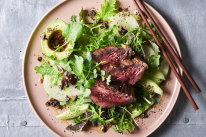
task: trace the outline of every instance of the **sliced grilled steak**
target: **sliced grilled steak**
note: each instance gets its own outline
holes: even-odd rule
[[[95,81],[95,85],[91,88],[91,92],[90,97],[95,104],[102,107],[103,108],[110,108],[110,107],[122,105],[129,104],[136,101],[136,99],[134,96],[133,90],[132,87],[127,84],[122,84],[115,82],[116,83],[112,82],[108,86],[105,81],[103,81],[100,79],[96,79]]]
[[[133,76],[132,74],[129,80],[128,83],[132,85],[136,83],[139,79],[141,79],[146,69],[148,69],[148,65],[139,58],[137,57],[133,58],[132,60],[134,63],[137,69],[138,67],[138,70],[134,71]]]
[[[128,46],[126,45],[122,45],[122,47],[110,46],[105,47],[101,48],[98,49],[93,51],[93,59],[98,62],[104,61],[105,62],[101,65],[107,64],[113,62],[111,63],[117,62],[124,59],[129,59],[133,53],[132,49]]]
[[[124,82],[128,82],[130,85],[134,85],[142,76],[144,73],[144,72],[148,67],[148,66],[145,62],[141,61],[138,57],[133,58],[135,59],[129,60],[123,60],[116,63],[111,63],[107,65],[107,64],[103,66],[102,65],[102,69],[106,71],[107,75],[111,75],[111,80],[116,81]]]

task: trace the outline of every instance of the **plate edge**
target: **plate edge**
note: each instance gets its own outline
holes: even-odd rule
[[[31,41],[32,36],[36,30],[36,29],[42,22],[45,17],[51,12],[59,6],[65,2],[69,1],[67,0],[63,0],[56,4],[47,12],[42,16],[37,23],[31,33],[28,39],[25,50],[24,51],[24,57],[22,63],[22,72],[23,78],[24,90],[29,101],[28,101],[33,110],[37,116],[43,124],[44,125],[53,133],[58,136],[60,136],[54,131],[46,124],[45,123],[35,109],[32,103],[31,102],[30,98],[28,94],[27,89],[25,78],[25,68],[27,52],[29,47],[29,45]],[[179,96],[180,91],[181,87],[179,83],[179,81],[177,87],[178,92],[174,99],[175,100],[171,105],[170,109],[168,111],[168,115],[161,120],[157,125],[157,129],[156,127],[155,129],[150,131],[147,136],[151,135],[154,131],[158,129],[163,122],[164,122],[171,112],[174,107],[174,106],[176,103],[177,99]],[[166,25],[168,25],[170,30],[171,30],[173,36],[174,34],[175,38],[175,42],[177,43],[178,47],[178,53],[180,56],[180,57],[182,56],[181,51],[179,47],[179,46],[178,42],[174,33],[171,27],[167,22],[163,16],[154,8],[150,5],[148,3],[144,2],[150,8],[155,12],[160,15],[160,16],[166,23]],[[180,72],[182,76],[182,70],[180,67]]]

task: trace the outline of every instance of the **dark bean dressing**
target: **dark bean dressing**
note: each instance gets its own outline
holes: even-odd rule
[[[65,39],[62,35],[62,31],[61,30],[57,30],[53,32],[52,33],[49,38],[48,41],[48,45],[51,50],[56,50],[58,46],[59,48],[61,46],[65,43]],[[61,52],[65,50],[66,46],[65,46],[61,48],[57,51],[60,52]]]

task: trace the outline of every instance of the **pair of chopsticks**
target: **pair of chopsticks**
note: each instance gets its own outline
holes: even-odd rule
[[[200,89],[189,73],[185,67],[182,63],[180,58],[179,58],[177,54],[167,40],[165,36],[158,25],[157,25],[152,17],[148,11],[145,7],[144,2],[141,0],[133,0],[141,16],[145,22],[147,26],[151,32],[156,42],[160,48],[162,52],[163,55],[167,61],[170,66],[173,73],[174,73],[182,87],[184,92],[195,110],[199,109],[195,102],[188,90],[183,81],[180,75],[181,74],[178,74],[177,70],[173,63],[171,58],[168,56],[171,56],[174,60],[182,69],[184,73],[192,85],[199,94],[201,91]],[[165,47],[163,47],[163,46],[158,39],[155,33],[152,29],[147,20],[147,16],[151,22],[159,35],[162,39],[165,45]],[[168,52],[167,53],[165,49],[167,49]]]

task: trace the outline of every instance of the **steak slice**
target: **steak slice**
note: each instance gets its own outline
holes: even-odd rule
[[[110,85],[107,85],[105,81],[103,81],[100,79],[96,79],[95,81],[95,85],[91,88],[91,92],[90,97],[93,102],[97,105],[102,107],[103,108],[109,108],[115,106],[124,105],[129,104],[136,101],[136,99],[134,96],[134,92],[132,86],[130,86],[127,84],[123,84],[116,82],[111,82]]]
[[[101,69],[105,70],[107,74],[107,75],[111,75],[111,80],[114,81],[127,82],[131,85],[133,85],[141,78],[144,73],[144,72],[148,67],[148,66],[145,62],[141,61],[138,57],[133,58],[135,59],[129,60],[123,60],[116,63],[111,63],[107,65],[107,64],[101,67]]]
[[[111,63],[117,62],[124,59],[129,59],[133,53],[132,49],[128,46],[126,45],[122,45],[122,47],[110,46],[105,47],[97,49],[93,51],[93,59],[98,62],[104,61],[105,62],[101,65],[107,64],[113,62]]]

